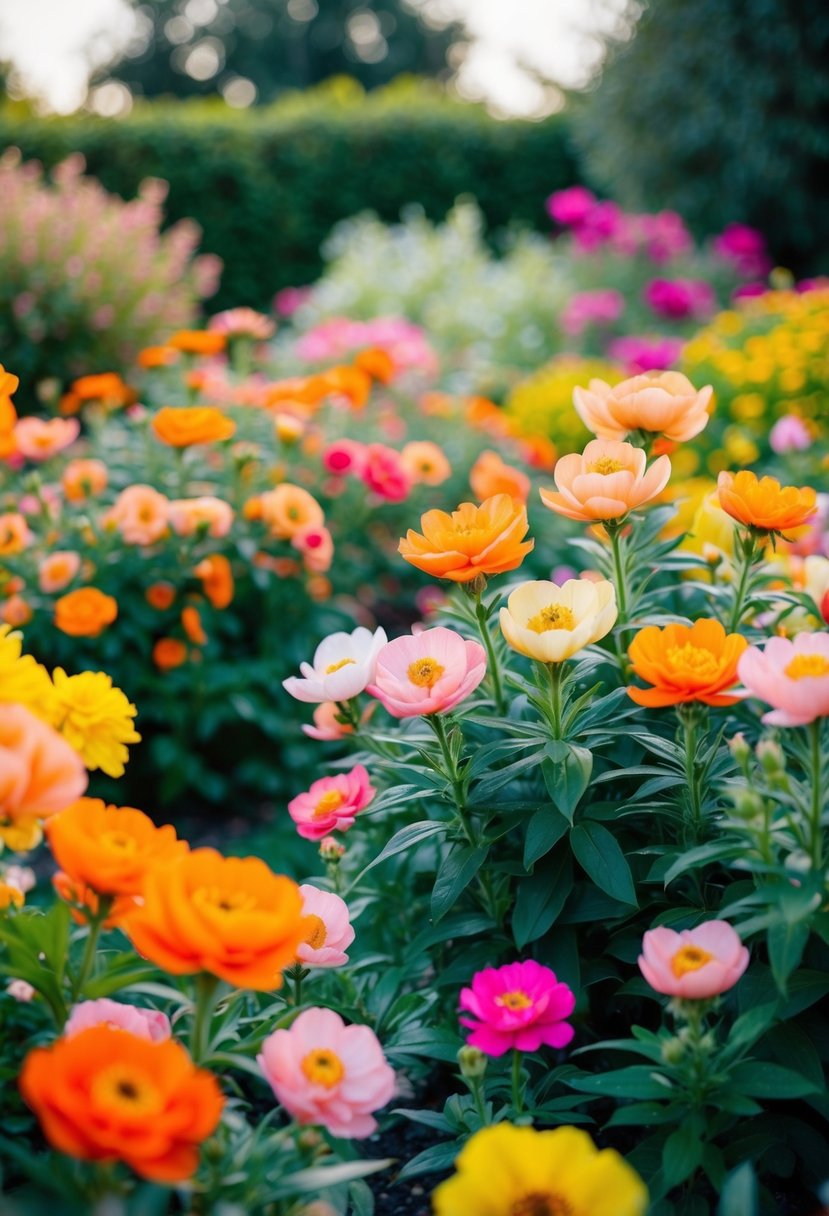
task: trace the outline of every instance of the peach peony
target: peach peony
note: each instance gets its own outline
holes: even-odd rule
[[[686,442],[701,432],[707,425],[713,390],[709,385],[698,391],[683,374],[673,371],[639,374],[612,387],[600,379],[591,380],[587,389],[575,387],[573,396],[575,408],[587,427],[599,438],[621,440],[630,432],[643,431],[677,442]]]
[[[176,534],[182,536],[190,536],[197,533],[215,538],[225,538],[231,530],[234,517],[233,508],[225,500],[212,496],[203,496],[195,498],[171,500],[168,506],[168,514],[170,525]]]
[[[525,505],[506,494],[499,494],[485,500],[480,506],[466,502],[450,515],[440,510],[430,510],[421,517],[422,535],[410,529],[398,547],[403,558],[427,574],[460,583],[470,582],[482,575],[491,575],[517,569],[535,542],[523,540],[529,527]]]
[[[486,673],[486,653],[482,645],[444,627],[438,627],[395,639],[379,651],[374,681],[366,690],[379,700],[390,714],[398,718],[448,712],[469,696],[480,684]]]
[[[33,417],[25,417],[16,423],[14,433],[17,449],[26,458],[33,461],[45,461],[72,444],[80,433],[80,423],[75,419],[66,419],[54,418],[49,420]]]
[[[648,984],[657,992],[674,997],[693,1000],[708,999],[728,991],[737,983],[748,965],[750,954],[731,925],[721,919],[701,923],[694,929],[677,932],[662,925],[644,934],[639,967]]]
[[[144,546],[152,544],[163,537],[167,531],[169,515],[169,500],[152,487],[144,484],[135,484],[122,491],[106,515],[104,522],[115,527],[126,543]]]
[[[63,590],[74,578],[80,569],[81,559],[77,552],[56,550],[43,559],[38,568],[38,585],[43,592],[48,594]]]
[[[47,817],[61,811],[82,796],[87,786],[87,774],[80,757],[58,733],[19,704],[0,704],[0,819],[8,819],[14,822]]]
[[[645,451],[628,443],[597,439],[587,444],[582,454],[573,454],[561,457],[556,464],[554,475],[557,491],[542,489],[539,494],[545,506],[566,518],[585,522],[619,520],[635,509],[651,501],[665,488],[671,473],[671,464],[667,455],[660,456],[648,469]]]
[[[274,537],[289,540],[298,534],[312,527],[322,527],[324,523],[324,514],[321,506],[311,494],[300,486],[285,482],[259,496],[259,501],[262,519]]]
[[[67,501],[79,502],[102,493],[108,483],[108,473],[103,461],[83,458],[71,461],[66,465],[60,482]]]
[[[442,448],[430,441],[413,441],[406,444],[400,454],[401,463],[412,484],[424,484],[430,486],[437,486],[447,480],[451,474],[451,466]]]

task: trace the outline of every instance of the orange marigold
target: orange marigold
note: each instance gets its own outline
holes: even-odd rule
[[[739,698],[726,692],[738,683],[737,663],[748,644],[746,639],[737,633],[727,634],[722,624],[715,619],[699,619],[691,625],[671,624],[663,628],[648,626],[639,631],[630,643],[629,654],[634,674],[652,686],[648,688],[628,687],[628,694],[637,704],[653,708],[698,701],[713,706],[727,706],[735,703]]]
[[[194,644],[200,646],[207,645],[208,637],[203,627],[200,614],[197,607],[189,605],[182,610],[181,619],[183,629],[189,640]]]
[[[160,671],[168,671],[181,666],[187,661],[188,653],[186,645],[178,639],[165,637],[158,640],[153,646],[152,655],[153,661]]]
[[[235,433],[237,425],[218,408],[207,406],[193,407],[163,407],[154,415],[151,426],[157,438],[171,446],[181,448],[193,445],[230,439]]]
[[[374,380],[383,384],[388,384],[393,380],[396,369],[395,362],[391,356],[385,349],[378,347],[371,347],[359,352],[354,359],[354,366],[367,374]]]
[[[233,599],[235,587],[230,560],[222,554],[214,554],[203,559],[195,568],[194,573],[201,581],[203,592],[213,607],[221,610],[229,606]]]
[[[790,531],[807,523],[817,511],[817,493],[812,487],[782,486],[777,479],[767,476],[758,479],[752,471],[742,470],[734,474],[727,471],[720,472],[718,480],[718,493],[720,505],[732,518],[747,526],[770,532]]]
[[[161,581],[150,585],[145,592],[145,598],[147,603],[156,610],[163,611],[172,606],[176,596],[176,588],[170,583]]]
[[[143,904],[128,919],[124,928],[137,951],[164,970],[175,975],[208,972],[237,987],[268,991],[281,986],[281,971],[295,961],[297,948],[308,937],[299,887],[287,877],[277,875],[259,858],[225,858],[214,849],[201,848],[149,871],[144,886]]]
[[[28,1053],[19,1078],[22,1097],[37,1116],[47,1140],[58,1151],[83,1160],[110,1162],[123,1161],[142,1177],[159,1183],[174,1183],[191,1177],[198,1165],[198,1145],[216,1129],[224,1103],[217,1080],[211,1073],[197,1068],[183,1047],[172,1039],[156,1042],[101,1024]]]
[[[173,334],[166,343],[166,347],[191,355],[215,356],[223,352],[226,346],[226,338],[223,333],[215,331],[191,330],[182,330]]]
[[[115,620],[118,614],[117,600],[93,587],[82,587],[59,598],[55,603],[54,625],[67,635],[79,637],[97,637]]]
[[[487,499],[479,506],[465,502],[451,514],[438,510],[429,510],[421,518],[422,535],[410,529],[399,545],[399,551],[406,561],[428,574],[460,583],[470,582],[480,575],[492,575],[516,569],[535,543],[524,540],[528,527],[526,506],[508,494],[498,494]]]

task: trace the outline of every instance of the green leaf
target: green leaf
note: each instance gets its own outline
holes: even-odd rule
[[[445,835],[449,827],[448,823],[428,820],[406,826],[398,831],[387,843],[379,854],[364,869],[351,886],[355,886],[367,872],[382,862],[395,855],[413,848],[424,841],[438,835]]]
[[[796,923],[786,922],[778,923],[769,927],[767,937],[770,963],[775,982],[782,995],[786,996],[789,977],[798,966],[802,958],[809,936],[809,925],[802,921]]]
[[[437,922],[452,908],[461,894],[473,879],[488,855],[488,846],[484,845],[472,846],[460,843],[453,846],[443,861],[437,875],[431,898],[431,913],[433,921]]]
[[[756,1176],[751,1162],[745,1161],[729,1174],[723,1184],[717,1216],[758,1216],[758,1189]]]
[[[535,812],[529,820],[525,837],[523,862],[526,870],[530,870],[539,859],[548,853],[568,829],[568,820],[553,806],[547,806]]]
[[[647,1065],[636,1065],[625,1068],[597,1074],[565,1079],[565,1083],[578,1090],[589,1093],[613,1098],[662,1099],[668,1100],[674,1096],[674,1088],[665,1076]]]
[[[556,740],[548,743],[545,749],[546,757],[541,764],[542,772],[549,795],[555,805],[572,825],[575,809],[589,784],[593,766],[593,755],[588,749]]]
[[[512,931],[515,942],[519,949],[543,936],[551,927],[560,913],[571,890],[573,881],[570,857],[568,849],[562,848],[552,852],[537,865],[533,875],[519,882],[512,920]]]
[[[586,821],[572,828],[570,842],[574,856],[586,873],[599,888],[613,898],[630,905],[637,906],[636,893],[629,865],[615,837],[602,825],[592,821]]]
[[[401,1180],[423,1174],[441,1172],[445,1171],[452,1166],[459,1151],[459,1146],[454,1143],[433,1145],[418,1154],[406,1164],[396,1177]]]
[[[663,1149],[662,1168],[666,1187],[670,1189],[681,1184],[691,1177],[700,1165],[705,1147],[695,1120],[690,1120],[680,1126],[668,1136]]]
[[[735,1089],[747,1096],[760,1099],[778,1099],[782,1100],[803,1097],[819,1092],[819,1087],[802,1075],[782,1066],[765,1061],[752,1060],[742,1062],[730,1070],[731,1083]]]

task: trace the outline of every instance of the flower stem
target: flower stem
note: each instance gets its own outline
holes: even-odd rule
[[[444,765],[443,770],[445,776],[451,785],[454,802],[458,817],[466,835],[472,845],[475,841],[468,821],[464,783],[458,772],[451,750],[443,718],[440,713],[435,713],[428,716],[428,720],[438,740]]]
[[[491,681],[496,710],[499,716],[503,716],[507,710],[504,695],[500,667],[493,640],[488,624],[487,610],[478,591],[475,602],[475,611],[481,638],[487,652],[488,660],[488,668]]]
[[[810,752],[811,810],[810,820],[811,840],[811,853],[815,873],[821,873],[823,862],[823,844],[822,811],[823,798],[822,783],[821,730],[821,718],[816,718],[808,728],[811,746]]]
[[[72,998],[73,1002],[81,995],[88,979],[93,972],[99,938],[105,921],[110,911],[112,900],[108,897],[101,897],[97,914],[89,919],[89,930],[79,968],[72,985]]]
[[[523,1110],[522,1058],[520,1053],[517,1049],[513,1049],[512,1060],[512,1071],[511,1075],[512,1083],[512,1104],[516,1115],[520,1115]]]
[[[558,740],[562,738],[562,693],[563,663],[549,663],[545,665],[548,674],[550,689],[550,699],[552,714],[551,722],[553,737]]]
[[[683,731],[683,743],[684,763],[689,809],[689,821],[694,840],[699,840],[704,824],[696,762],[698,741],[697,732],[697,716],[693,706],[678,708],[678,715]]]
[[[620,635],[620,629],[626,625],[628,620],[628,589],[625,568],[624,542],[619,524],[606,523],[605,528],[610,541],[613,569],[613,580],[616,591],[618,611],[614,640],[617,656],[621,670],[624,676],[626,661],[626,651]]]
[[[219,982],[218,978],[203,971],[196,977],[194,997],[194,1012],[190,1042],[190,1053],[194,1062],[198,1064],[204,1061],[209,1047],[210,1027]]]
[[[734,632],[739,628],[745,608],[745,602],[750,580],[750,577],[757,551],[753,534],[747,534],[742,541],[742,561],[739,580],[736,588],[733,606],[728,628],[730,632]]]

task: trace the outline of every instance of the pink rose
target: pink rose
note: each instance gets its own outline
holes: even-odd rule
[[[553,970],[530,960],[505,965],[499,968],[487,968],[474,975],[471,987],[461,990],[460,1009],[474,1015],[473,1019],[461,1017],[461,1023],[472,1031],[466,1041],[489,1056],[501,1056],[511,1049],[533,1053],[543,1045],[562,1049],[573,1039],[574,1028],[564,1020],[572,1013],[575,1006],[575,996],[566,984],[559,982]]]
[[[705,922],[694,929],[678,932],[662,926],[645,933],[638,963],[644,978],[655,991],[669,996],[695,1000],[707,999],[725,992],[735,985],[749,964],[749,953],[732,927],[726,921],[714,920]]]

